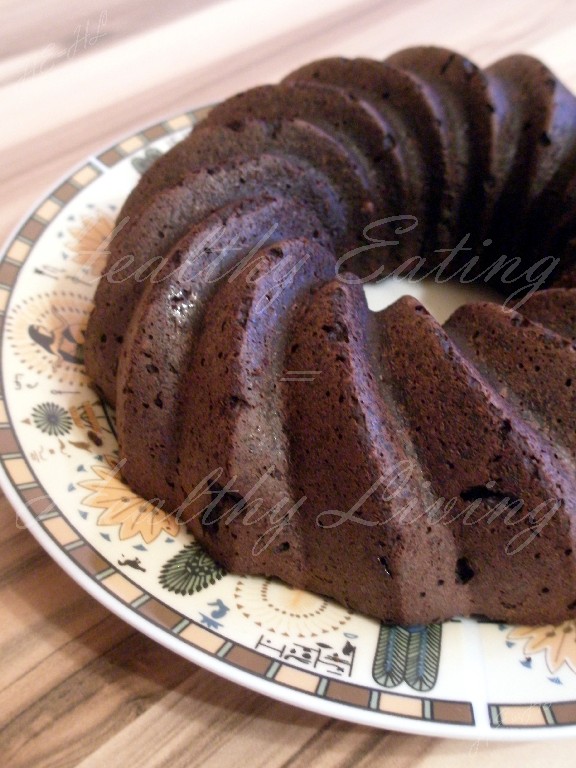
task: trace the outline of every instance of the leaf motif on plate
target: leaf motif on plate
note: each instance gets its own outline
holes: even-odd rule
[[[440,659],[442,628],[441,624],[431,624],[410,631],[406,660],[405,681],[414,689],[420,691],[430,691],[434,686],[437,679]]]
[[[178,594],[189,595],[199,592],[215,583],[227,573],[195,542],[191,542],[162,566],[159,581],[165,589]]]
[[[143,155],[136,157],[131,160],[131,164],[138,173],[142,175],[163,153],[155,148],[147,148]]]
[[[410,634],[407,629],[397,626],[389,626],[382,624],[380,629],[377,647],[373,665],[373,676],[377,683],[387,688],[396,687],[403,681]]]
[[[387,688],[393,688],[405,682],[412,688],[419,691],[429,691],[434,687],[438,674],[441,647],[442,625],[436,624],[407,628],[382,624],[380,628],[378,642],[373,664],[373,677],[378,684]]]

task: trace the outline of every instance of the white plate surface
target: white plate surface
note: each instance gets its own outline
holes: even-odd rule
[[[82,363],[83,331],[120,204],[150,162],[186,134],[204,111],[198,110],[149,127],[86,161],[42,199],[5,245],[0,266],[1,363],[0,456],[3,489],[23,522],[52,557],[94,597],[127,622],[174,651],[217,674],[282,701],[329,716],[383,728],[435,736],[508,740],[576,736],[576,621],[557,627],[526,628],[463,620],[413,629],[389,628],[317,596],[289,588],[277,582],[222,573],[176,522],[132,493],[118,478],[114,419],[90,387]],[[465,297],[445,287],[418,285],[413,291],[442,319]],[[398,296],[398,285],[391,282],[368,290],[371,307],[381,307]]]

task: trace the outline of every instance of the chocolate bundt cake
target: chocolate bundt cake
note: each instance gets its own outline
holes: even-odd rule
[[[514,623],[556,623],[576,616],[576,99],[539,60],[513,55],[483,70],[452,51],[428,47],[403,50],[385,61],[328,59],[299,68],[282,82],[239,93],[212,109],[190,134],[146,171],[118,214],[123,225],[113,241],[87,329],[85,358],[88,372],[106,400],[115,407],[123,475],[133,489],[179,517],[212,556],[230,571],[279,577],[291,585],[321,593],[386,622],[411,625],[471,614]],[[442,327],[415,299],[406,296],[380,312],[369,312],[362,284],[388,275],[481,283],[502,293],[502,303],[475,303],[460,307]]]

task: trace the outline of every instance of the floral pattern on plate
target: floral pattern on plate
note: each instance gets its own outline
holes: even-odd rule
[[[510,628],[469,620],[457,620],[427,627],[386,627],[322,597],[291,589],[275,580],[227,574],[204,553],[182,526],[153,503],[137,496],[121,480],[113,413],[96,397],[82,365],[84,332],[96,283],[106,259],[123,199],[153,160],[180,140],[204,113],[205,108],[151,126],[86,161],[39,203],[6,244],[0,266],[0,310],[3,322],[0,415],[0,458],[4,488],[22,520],[45,548],[85,589],[135,627],[196,663],[237,682],[290,703],[328,715],[379,727],[432,735],[495,739],[576,735],[576,688],[574,684],[574,627]],[[550,681],[541,675],[528,675],[518,660],[544,658],[550,675],[570,673],[550,697]]]

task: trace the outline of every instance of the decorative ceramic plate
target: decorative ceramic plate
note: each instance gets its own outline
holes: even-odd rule
[[[519,627],[463,620],[409,628],[387,627],[318,596],[289,588],[276,581],[225,574],[174,520],[130,491],[118,477],[114,415],[100,401],[91,388],[83,367],[83,334],[97,280],[105,262],[119,205],[147,166],[189,131],[202,114],[199,110],[152,126],[88,160],[41,201],[6,245],[0,265],[1,374],[0,451],[4,491],[25,524],[51,556],[88,592],[127,622],[174,651],[217,674],[277,699],[327,715],[378,727],[430,735],[483,739],[514,739],[576,735],[576,621],[557,627]],[[370,292],[371,306],[386,304],[398,294],[392,282]],[[443,290],[445,315],[453,297]]]

